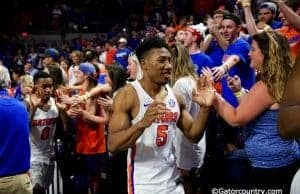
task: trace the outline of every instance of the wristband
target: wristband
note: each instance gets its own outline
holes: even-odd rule
[[[263,29],[264,31],[268,31],[272,29],[269,25],[266,25]]]
[[[243,88],[242,87],[239,91],[235,92],[234,91],[234,96],[235,94],[236,98],[240,98],[239,97],[243,96],[243,95],[248,93],[248,90]]]
[[[228,72],[230,68],[230,67],[229,63],[225,63],[221,66],[224,68],[225,72]]]
[[[242,1],[242,7],[251,7],[251,1]]]
[[[248,7],[251,7],[251,3],[249,2],[242,2],[242,7],[244,8]]]

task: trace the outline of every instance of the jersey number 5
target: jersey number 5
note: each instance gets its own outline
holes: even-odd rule
[[[44,128],[41,133],[41,138],[40,136],[41,140],[47,140],[49,137],[51,128],[48,126]]]
[[[157,128],[156,143],[156,145],[160,147],[161,146],[165,145],[167,141],[167,136],[168,136],[167,132],[168,128],[168,125],[159,125]]]

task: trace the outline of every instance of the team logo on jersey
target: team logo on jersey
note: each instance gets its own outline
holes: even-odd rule
[[[175,103],[176,105],[175,100],[171,99],[170,99],[169,98],[168,103],[171,108],[175,107]]]
[[[146,107],[150,105],[152,103],[144,103],[144,107]]]

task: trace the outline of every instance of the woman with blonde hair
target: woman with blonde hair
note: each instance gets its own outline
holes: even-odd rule
[[[193,102],[192,97],[193,89],[196,88],[196,85],[198,77],[190,56],[188,50],[182,45],[178,43],[171,47],[172,55],[172,62],[173,66],[171,83],[174,91],[182,96],[185,103],[187,111],[195,118],[199,112],[200,106],[195,102]],[[181,131],[182,130],[177,130],[176,133],[175,150],[177,162],[178,167],[184,180],[183,185],[184,185],[185,193],[195,193],[198,186],[196,182],[194,184],[190,176],[190,172],[192,168],[199,169],[203,165],[206,148],[205,133],[198,143],[193,143],[188,140]]]
[[[34,78],[30,75],[24,75],[20,77],[20,82],[21,92],[24,97],[26,97],[31,94],[34,86],[33,79]]]
[[[258,73],[260,78],[251,89],[249,93],[245,93],[241,87],[239,91],[235,92],[235,96],[239,98],[243,96],[238,107],[234,108],[219,95],[217,94],[215,99],[214,106],[219,114],[224,118],[226,122],[233,126],[244,126],[249,133],[245,143],[245,149],[252,165],[250,180],[255,188],[262,187],[270,189],[273,188],[282,189],[283,193],[288,193],[292,179],[297,169],[297,162],[299,158],[298,143],[294,140],[290,140],[284,139],[280,136],[277,125],[278,117],[278,111],[282,99],[283,91],[292,68],[291,63],[291,59],[289,55],[289,45],[286,38],[274,31],[256,33],[252,38],[252,48],[249,54],[251,59],[251,67],[255,69]],[[209,77],[211,72],[204,70],[203,72]]]
[[[133,52],[129,54],[128,61],[127,71],[129,75],[129,79],[132,80],[139,80],[141,79],[143,75],[142,73],[141,66],[137,57],[134,52]]]

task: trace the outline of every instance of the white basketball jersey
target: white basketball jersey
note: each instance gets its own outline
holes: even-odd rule
[[[168,94],[164,101],[166,105],[171,111],[170,113],[165,115],[153,122],[151,126],[145,129],[142,135],[137,140],[134,146],[130,148],[129,147],[127,160],[128,162],[128,194],[135,193],[183,193],[183,190],[181,186],[177,186],[175,181],[178,177],[178,172],[176,167],[175,152],[173,142],[175,137],[177,120],[178,120],[180,111],[178,103],[172,91],[169,86],[166,86]],[[130,82],[135,89],[137,93],[140,106],[137,116],[132,121],[133,125],[142,119],[150,103],[154,101],[144,90],[138,81]]]
[[[46,112],[37,107],[37,109],[34,115],[31,128],[30,134],[31,156],[31,161],[48,162],[49,162],[50,155],[52,154],[53,150],[53,140],[56,127],[56,122],[58,115],[58,110],[56,106],[55,102],[53,98],[50,98],[50,102],[51,104],[50,109]]]

